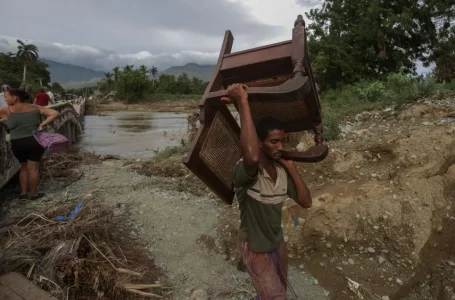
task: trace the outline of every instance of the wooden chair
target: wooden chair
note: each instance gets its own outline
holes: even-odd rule
[[[233,187],[233,168],[241,157],[240,142],[240,128],[225,103],[221,102],[220,98],[225,95],[227,86],[234,83],[245,83],[248,87],[248,95],[251,112],[254,122],[265,116],[272,116],[282,121],[287,133],[309,130],[314,130],[316,145],[304,152],[284,152],[282,157],[302,162],[317,162],[322,160],[328,155],[328,147],[323,143],[322,132],[321,111],[319,98],[308,57],[305,26],[303,18],[300,14],[295,22],[292,34],[292,40],[238,52],[231,53],[233,37],[230,31],[226,31],[217,64],[211,79],[200,103],[200,126],[189,152],[188,156],[182,159],[183,163],[226,203],[231,204],[234,196]]]

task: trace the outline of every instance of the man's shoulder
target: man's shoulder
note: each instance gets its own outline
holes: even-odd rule
[[[234,181],[234,186],[237,187],[242,187],[253,184],[257,179],[257,175],[252,176],[248,174],[243,163],[243,159],[241,158],[235,165],[233,169]]]

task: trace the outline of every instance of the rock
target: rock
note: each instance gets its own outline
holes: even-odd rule
[[[319,283],[317,279],[314,279],[314,284],[317,285],[319,284],[317,283]]]
[[[103,162],[102,164],[106,166],[113,167],[115,167],[117,165],[116,162],[112,161],[103,161]]]
[[[425,126],[431,126],[434,124],[430,122],[423,122],[422,125]]]
[[[367,251],[370,253],[375,253],[375,249],[371,247],[370,247],[366,249],[368,250]]]
[[[437,232],[442,232],[443,228],[444,227],[440,226],[437,228]]]
[[[209,298],[208,292],[206,290],[202,289],[197,289],[199,290],[195,290],[191,293],[190,300],[208,300]]]
[[[447,264],[452,267],[455,267],[455,263],[451,261],[448,261]]]
[[[288,236],[284,236],[284,241],[286,244],[289,240],[289,237]]]
[[[379,260],[379,264],[383,264],[386,260],[384,257],[380,256],[379,255],[378,262]]]
[[[376,225],[372,227],[376,230],[379,230],[379,226]]]
[[[391,299],[387,296],[384,296],[383,295],[382,300],[389,300]]]
[[[82,199],[82,201],[88,201],[93,199],[95,197],[91,194],[86,194]]]
[[[353,259],[348,259],[348,263],[352,265],[356,264],[355,263]]]
[[[331,243],[326,243],[326,247],[329,248],[333,247],[332,246]]]
[[[305,152],[303,151],[307,150],[305,144],[302,142],[300,142],[296,147],[297,151],[301,152]]]
[[[398,278],[396,280],[397,284],[402,285],[403,285],[403,281]]]
[[[344,265],[348,265],[350,264],[346,261],[342,261],[342,264]]]

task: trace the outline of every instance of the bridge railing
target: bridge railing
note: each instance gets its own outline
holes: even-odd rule
[[[50,106],[48,107],[58,111],[59,115],[49,126],[54,132],[59,133],[67,137],[71,145],[72,144],[77,142],[80,134],[82,134],[82,130],[81,123],[83,115],[85,108],[85,101],[83,101],[79,104],[73,104],[69,101],[65,101]],[[43,121],[45,118],[43,116]]]
[[[51,129],[48,131],[59,133],[68,138],[70,145],[77,142],[82,131],[81,123],[85,107],[85,101],[83,101],[79,104],[73,104],[69,101],[64,101],[48,107],[59,111],[59,116],[47,126]],[[11,150],[11,144],[9,141],[7,126],[2,122],[0,122],[0,189],[17,173],[20,168],[20,165]]]
[[[10,178],[14,176],[18,171],[20,169],[20,165],[11,150],[11,145],[7,137],[8,133],[7,132],[7,126],[2,122],[0,122],[0,189],[8,182]]]

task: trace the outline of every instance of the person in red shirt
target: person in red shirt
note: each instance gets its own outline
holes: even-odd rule
[[[35,96],[35,104],[41,106],[47,106],[50,100],[50,98],[48,94],[47,94],[45,89],[43,88],[41,88],[39,94],[38,92]]]

